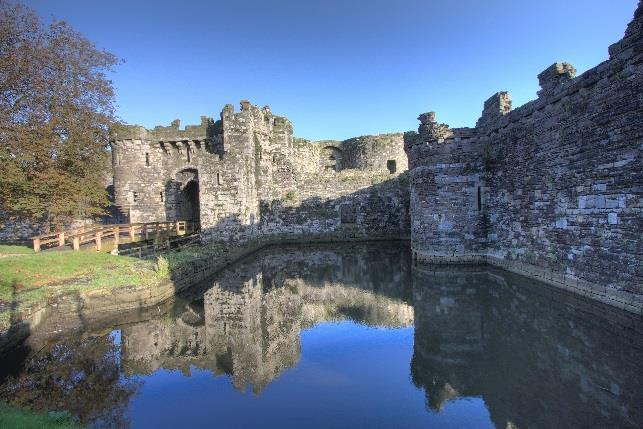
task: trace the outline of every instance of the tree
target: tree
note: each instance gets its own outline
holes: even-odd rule
[[[50,342],[28,355],[14,374],[9,374],[0,385],[0,400],[21,408],[26,408],[38,411],[67,410],[80,419],[81,423],[110,428],[129,427],[125,412],[130,400],[142,384],[136,377],[123,377],[120,363],[121,349],[110,335],[98,335],[94,336],[74,335],[69,337]]]
[[[107,75],[119,61],[112,53],[99,49],[63,21],[54,21],[48,26],[44,25],[34,11],[26,7],[0,0],[0,212],[32,219],[44,220],[53,225],[59,225],[69,218],[100,216],[108,203],[104,180],[108,165],[108,129],[115,122],[113,86]]]

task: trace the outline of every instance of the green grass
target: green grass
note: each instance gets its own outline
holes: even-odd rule
[[[132,285],[153,284],[163,277],[154,270],[154,262],[141,260],[132,257],[118,256],[92,251],[51,251],[17,257],[8,257],[0,258],[0,310],[0,322],[7,322],[10,305],[20,310],[36,302],[44,301],[49,297],[60,292],[120,287]]]
[[[153,260],[143,260],[133,257],[112,255],[91,250],[83,251],[48,251],[0,258],[0,331],[8,328],[13,311],[24,310],[37,303],[44,303],[49,298],[63,293],[96,289],[109,289],[133,285],[154,285],[171,276],[174,271],[197,259],[208,258],[218,258],[231,250],[225,244],[187,248],[180,252],[168,252]]]
[[[83,427],[78,424],[74,423],[68,413],[41,413],[24,410],[0,403],[0,426],[4,429],[39,429],[43,428],[56,429],[80,429]]]
[[[30,254],[34,253],[32,248],[28,246],[23,245],[5,244],[0,244],[0,254]]]

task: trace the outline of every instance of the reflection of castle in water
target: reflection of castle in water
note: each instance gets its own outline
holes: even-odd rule
[[[123,328],[123,366],[129,374],[148,373],[159,368],[176,369],[188,373],[191,367],[209,370],[216,374],[229,374],[236,388],[243,391],[250,384],[255,392],[259,392],[286,369],[295,366],[300,357],[300,331],[319,322],[349,319],[370,325],[396,327],[411,326],[413,322],[413,308],[405,302],[405,296],[410,294],[411,269],[408,248],[397,244],[344,246],[340,249],[322,246],[305,249],[298,247],[281,249],[276,253],[268,250],[223,272],[202,296],[186,304],[178,304],[173,315]]]
[[[507,428],[638,427],[643,421],[643,361],[643,327],[640,319],[582,297],[568,295],[564,292],[506,272],[479,268],[466,271],[460,267],[456,270],[445,267],[433,271],[413,270],[415,319],[414,355],[410,366],[415,385],[425,388],[428,408],[439,411],[451,400],[460,397],[482,396],[496,428]]]
[[[412,267],[408,250],[404,245],[378,243],[332,246],[290,247],[267,249],[223,272],[215,281],[194,290],[175,303],[172,313],[148,321],[144,312],[138,322],[121,327],[121,355],[103,328],[86,338],[72,337],[37,349],[23,369],[0,389],[0,395],[18,404],[27,402],[42,410],[55,406],[73,410],[86,423],[105,418],[120,422],[127,419],[122,407],[134,393],[138,380],[121,376],[151,373],[160,368],[180,370],[188,375],[194,367],[216,375],[227,374],[237,390],[259,392],[300,360],[300,331],[322,321],[351,320],[370,325],[392,327],[415,326],[410,372],[414,384],[425,391],[427,411],[440,413],[458,398],[481,397],[496,428],[640,428],[643,421],[643,324],[640,317],[512,274],[482,267]],[[77,400],[79,394],[91,402]]]
[[[425,389],[428,409],[440,413],[452,399],[481,396],[497,428],[636,427],[643,419],[641,386],[643,382],[643,328],[640,320],[589,299],[584,299],[512,274],[482,267],[466,268],[411,268],[408,252],[402,245],[365,244],[352,246],[269,249],[225,271],[201,293],[177,306],[173,315],[123,328],[122,364],[129,374],[149,373],[159,368],[178,369],[188,374],[192,367],[230,376],[235,388],[244,392],[250,385],[257,394],[286,369],[296,366],[301,356],[300,331],[319,322],[350,319],[370,325],[396,327],[415,325],[413,353],[410,369],[414,385]]]

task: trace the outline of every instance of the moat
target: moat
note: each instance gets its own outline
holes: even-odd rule
[[[169,302],[153,309],[114,316],[110,321],[70,333],[35,335],[16,350],[0,358],[0,400],[34,409],[67,410],[91,427],[120,427],[143,428],[182,427],[353,428],[357,427],[514,428],[635,428],[643,425],[643,324],[639,316],[489,266],[414,266],[406,241],[334,245],[285,246],[266,248],[226,269],[209,282],[192,287]]]

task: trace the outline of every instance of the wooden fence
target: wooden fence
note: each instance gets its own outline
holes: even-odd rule
[[[126,256],[134,256],[142,259],[153,258],[161,251],[167,251],[182,250],[186,248],[196,246],[200,244],[200,237],[197,235],[187,235],[183,236],[177,236],[163,240],[155,240],[155,242],[150,244],[119,250],[117,255]]]
[[[130,241],[135,241],[137,237],[147,240],[151,238],[159,239],[163,236],[182,236],[196,231],[196,224],[186,221],[174,221],[172,222],[159,222],[101,225],[95,225],[72,230],[40,235],[32,238],[34,251],[38,252],[42,249],[71,245],[74,250],[79,250],[82,244],[94,243],[96,250],[100,251],[102,247],[102,240],[111,238],[116,246],[123,235],[129,238]]]

